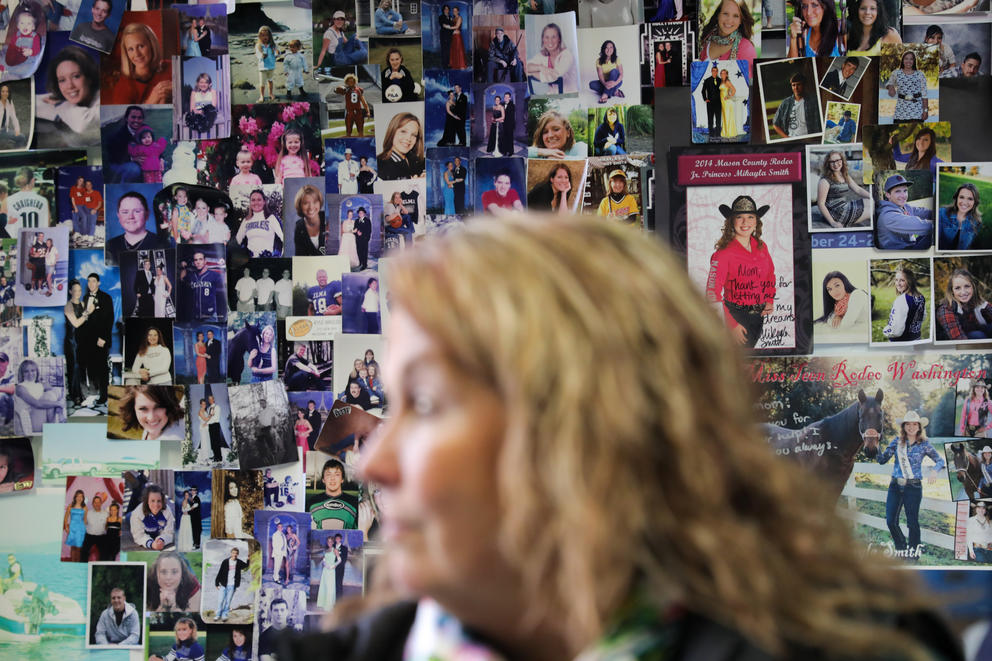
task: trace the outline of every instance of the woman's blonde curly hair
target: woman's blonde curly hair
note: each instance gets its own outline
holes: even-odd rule
[[[529,590],[533,621],[558,621],[579,648],[599,633],[636,588],[662,608],[675,602],[737,630],[770,652],[782,655],[800,645],[861,659],[886,655],[930,658],[917,643],[865,614],[901,612],[921,606],[910,576],[879,559],[862,560],[847,529],[799,467],[774,457],[754,421],[752,387],[746,376],[741,355],[678,261],[652,237],[587,217],[558,219],[529,216],[471,223],[467,230],[421,244],[391,260],[388,282],[394,307],[411,315],[456,366],[492,387],[508,411],[506,436],[498,468],[498,501],[504,516],[496,538],[509,563],[520,571]]]

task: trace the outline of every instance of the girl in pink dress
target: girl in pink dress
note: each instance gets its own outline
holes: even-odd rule
[[[142,126],[136,136],[137,142],[128,144],[128,152],[131,159],[140,165],[144,183],[161,183],[163,179],[163,168],[161,156],[167,146],[167,140],[163,137],[156,140],[152,129],[148,126]]]
[[[311,176],[309,165],[309,155],[303,150],[303,137],[300,131],[290,128],[280,137],[280,147],[275,169],[276,184],[283,184],[285,179],[290,178]]]

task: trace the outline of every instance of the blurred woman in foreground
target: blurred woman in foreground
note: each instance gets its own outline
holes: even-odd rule
[[[648,236],[590,218],[543,219],[531,215],[475,224],[398,256],[390,268],[391,314],[384,374],[394,394],[389,418],[362,452],[362,473],[383,490],[383,540],[388,550],[380,569],[396,592],[391,605],[333,632],[286,640],[280,659],[581,659],[683,659],[846,658],[937,659],[921,639],[949,659],[958,654],[940,622],[921,610],[911,574],[892,570],[883,558],[861,559],[845,526],[796,467],[774,457],[753,421],[751,391],[728,333],[690,283],[683,266]]]

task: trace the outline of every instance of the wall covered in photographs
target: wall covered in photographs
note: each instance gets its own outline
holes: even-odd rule
[[[362,482],[358,468],[367,441],[390,412],[392,393],[382,371],[389,332],[389,258],[474,222],[494,222],[513,213],[591,214],[670,241],[733,338],[748,348],[773,451],[829,480],[867,553],[896,556],[920,566],[991,568],[992,552],[974,534],[991,491],[989,342],[992,338],[992,157],[971,146],[990,143],[982,110],[992,104],[992,16],[986,0],[856,0],[823,12],[785,0],[476,0],[278,0],[185,4],[97,0],[57,3],[20,0],[2,11],[0,37],[0,522],[48,521],[0,544],[8,566],[0,587],[1,649],[21,658],[106,659],[120,648],[160,657],[257,658],[272,654],[278,631],[313,627],[341,599],[363,594],[383,545],[378,534],[384,501],[380,485]],[[905,469],[936,480],[921,492],[921,515],[886,516],[895,436],[916,415],[933,451]],[[837,421],[854,410],[860,435]],[[34,594],[33,615],[15,607]]]

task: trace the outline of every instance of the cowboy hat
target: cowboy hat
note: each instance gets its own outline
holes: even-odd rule
[[[902,419],[896,421],[897,424],[901,426],[902,424],[914,422],[919,423],[921,428],[928,425],[929,421],[928,417],[922,417],[915,411],[911,410],[906,412]]]
[[[992,446],[985,445],[979,453],[980,455],[985,453],[987,452],[992,453]]]
[[[758,207],[752,197],[745,195],[741,195],[736,198],[730,207],[720,204],[719,209],[725,219],[730,218],[739,214],[748,213],[754,214],[760,220],[765,213],[769,210],[770,205],[765,205]]]

